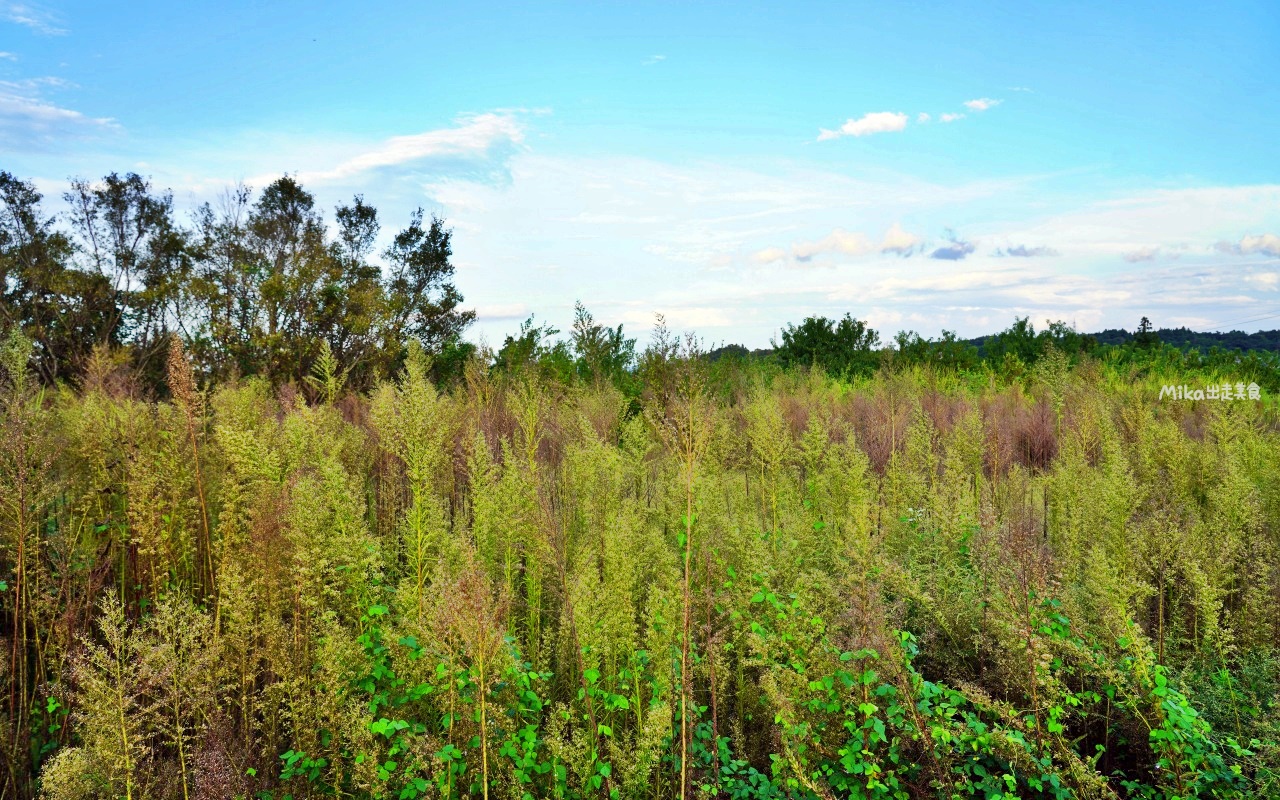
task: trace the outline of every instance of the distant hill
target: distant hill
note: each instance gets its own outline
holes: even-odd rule
[[[716,347],[707,353],[709,360],[714,361],[724,358],[757,358],[767,356],[774,352],[773,348],[751,349],[739,344],[727,344]]]
[[[1259,350],[1280,351],[1280,330],[1263,331],[1247,334],[1241,331],[1221,332],[1196,332],[1184,327],[1174,329],[1160,329],[1155,332],[1160,341],[1184,349],[1194,348],[1205,351],[1214,346],[1226,349],[1236,349],[1244,351]],[[1091,335],[1101,344],[1123,344],[1133,341],[1134,334],[1123,329],[1108,329]]]

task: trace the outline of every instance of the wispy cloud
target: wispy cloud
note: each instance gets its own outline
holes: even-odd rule
[[[949,123],[966,117],[963,113],[943,113],[939,115],[939,120],[944,123]]]
[[[49,89],[66,89],[77,88],[74,84],[61,78],[53,76],[27,78],[16,80],[0,80],[0,90],[28,94],[34,94]]]
[[[761,347],[781,324],[816,312],[830,316],[879,309],[880,325],[894,319],[923,333],[947,328],[974,336],[1006,327],[1015,315],[1075,322],[1085,331],[1132,324],[1145,313],[1161,324],[1207,325],[1217,320],[1244,316],[1280,294],[1266,274],[1280,272],[1273,261],[1243,281],[1240,260],[1212,251],[1223,231],[1279,233],[1274,209],[1280,208],[1280,186],[1222,187],[1125,195],[1083,205],[1047,195],[1040,183],[951,186],[917,183],[903,176],[868,185],[840,173],[809,170],[772,172],[725,163],[677,166],[641,159],[548,158],[524,150],[514,156],[511,185],[454,186],[448,194],[431,193],[459,232],[457,250],[462,292],[476,302],[522,301],[565,327],[572,316],[571,301],[606,262],[616,267],[617,284],[600,287],[584,300],[592,310],[627,307],[636,313],[625,320],[631,335],[644,334],[654,309],[666,311],[683,303],[724,310],[733,324],[722,329],[729,340]],[[816,255],[812,262],[831,261],[838,269],[799,269],[793,242],[818,243],[836,229],[867,234],[879,251],[856,256]],[[984,203],[1005,202],[981,229],[959,228],[949,239],[915,235]],[[562,271],[540,278],[537,286],[521,282],[531,255],[569,247]],[[1155,244],[1176,255],[1180,241],[1194,244],[1181,258],[1132,269],[1119,254]],[[606,235],[580,221],[581,212],[618,214],[619,224]],[[1058,249],[1060,257],[998,256],[995,248]],[[964,260],[928,257],[939,248],[964,250]],[[491,341],[510,331],[510,324],[484,324]],[[918,257],[912,262],[898,261],[905,252]],[[1191,259],[1197,245],[1205,259]]]
[[[64,35],[69,31],[62,26],[60,18],[56,14],[36,5],[22,3],[0,2],[0,17],[9,22],[27,27],[38,33],[51,36]]]
[[[15,54],[10,52],[4,51],[0,51],[0,59],[12,61],[17,61],[19,57]]]
[[[1237,242],[1219,241],[1215,248],[1220,252],[1242,255],[1261,255],[1280,258],[1280,236],[1268,233],[1257,235],[1246,235]]]
[[[852,176],[845,170],[748,159],[672,163],[635,157],[540,153],[537,120],[512,111],[523,130],[524,144],[471,157],[413,161],[310,186],[326,208],[344,200],[357,188],[377,200],[385,220],[402,220],[419,204],[439,212],[454,230],[459,289],[482,312],[475,333],[499,342],[529,310],[565,329],[572,318],[572,298],[580,296],[602,321],[626,322],[629,335],[643,335],[655,310],[670,311],[690,304],[684,324],[712,327],[729,340],[761,347],[781,324],[815,314],[867,313],[933,334],[943,327],[973,336],[1006,327],[1015,315],[1076,321],[1086,330],[1132,324],[1144,313],[1163,324],[1204,324],[1243,316],[1280,295],[1267,274],[1280,272],[1274,260],[1256,267],[1242,262],[1267,260],[1252,237],[1280,234],[1280,186],[1219,187],[1120,195],[1082,204],[1079,196],[1055,194],[1048,178],[1032,176],[946,185],[899,173]],[[385,148],[386,143],[284,137],[237,148],[253,159],[249,174],[267,169],[329,170]],[[1119,255],[1150,245],[1183,258],[1132,268]],[[1222,239],[1253,253],[1251,260],[1213,250]],[[963,220],[951,239],[918,235]],[[226,161],[200,170],[223,176],[241,162]],[[495,181],[487,170],[499,168],[510,179]],[[610,270],[610,281],[599,281],[602,264]],[[164,181],[162,165],[148,172]],[[797,268],[830,263],[835,269]],[[1054,259],[1042,247],[1062,252]]]
[[[114,126],[114,121],[110,118],[92,118],[72,109],[64,108],[52,103],[35,98],[18,95],[0,88],[0,127],[11,127],[27,122],[37,125],[49,125],[57,122],[83,124],[92,126],[107,127]]]
[[[1263,272],[1261,273],[1254,273],[1246,276],[1245,280],[1250,283],[1256,284],[1266,290],[1274,291],[1280,288],[1280,273],[1272,272]]]
[[[642,62],[642,66],[651,66],[659,63],[665,60],[666,56],[662,54],[656,54],[650,56]]]
[[[324,181],[345,179],[359,174],[382,169],[408,166],[418,162],[436,158],[457,159],[483,159],[494,155],[494,151],[521,144],[524,138],[524,126],[514,112],[491,112],[482,114],[460,117],[452,127],[427,131],[417,134],[394,137],[329,169],[300,173],[300,179],[306,181]]]
[[[928,123],[931,118],[930,114],[925,112],[920,112],[917,116],[916,122],[920,124]]]
[[[967,101],[963,104],[972,111],[981,112],[999,105],[1002,101],[998,99],[987,98],[983,97]]]
[[[733,325],[735,320],[741,318],[741,310],[731,305],[721,307],[701,305],[696,306],[672,303],[664,303],[660,310],[666,324],[673,329],[698,332],[710,328],[721,328]],[[654,324],[656,309],[648,310],[633,308],[611,316],[610,322],[615,319],[631,328],[643,329]]]
[[[997,250],[996,254],[999,256],[1004,256],[1026,258],[1039,257],[1058,256],[1060,252],[1051,247],[1043,246],[1028,247],[1027,245],[1017,245]]]
[[[530,309],[523,303],[502,303],[498,304],[482,305],[476,307],[477,317],[486,321],[501,321],[524,320],[531,314]]]
[[[71,88],[71,84],[55,76],[11,81],[0,81],[0,135],[0,151],[43,147],[53,140],[67,136],[77,136],[118,127],[113,119],[105,117],[90,117],[79,111],[61,106],[46,95],[51,90]]]
[[[825,141],[847,136],[859,137],[879,133],[904,131],[908,121],[908,117],[905,113],[895,112],[870,112],[858,119],[849,119],[836,130],[821,129],[817,141]]]
[[[1009,91],[1027,93],[1033,93],[1033,90],[1027,87],[1019,86],[1014,86],[1012,87],[1007,87],[1008,92]]]

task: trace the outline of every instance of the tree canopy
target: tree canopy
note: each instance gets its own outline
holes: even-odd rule
[[[778,359],[784,367],[796,365],[819,366],[834,375],[863,374],[874,371],[878,362],[879,335],[863,321],[855,319],[847,313],[838,322],[824,317],[807,317],[799,327],[789,323],[782,332],[782,345],[777,347]]]
[[[437,359],[437,372],[467,355],[471,348],[460,337],[475,318],[453,283],[451,232],[442,220],[417,210],[382,253],[374,253],[382,225],[377,210],[359,195],[335,209],[331,226],[313,197],[293,176],[283,175],[257,193],[238,185],[214,203],[200,205],[187,225],[177,221],[171,192],[157,190],[142,175],[111,173],[98,182],[75,179],[63,197],[69,211],[60,220],[44,211],[44,199],[33,183],[0,171],[0,288],[3,292],[2,327],[18,329],[34,343],[34,367],[44,382],[79,379],[96,347],[122,348],[146,385],[163,388],[165,352],[172,334],[182,338],[200,377],[209,382],[237,376],[263,376],[275,384],[305,381],[324,353],[359,388],[400,370],[412,340]]]

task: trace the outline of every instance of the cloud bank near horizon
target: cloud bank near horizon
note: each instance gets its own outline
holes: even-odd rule
[[[944,328],[973,336],[1005,327],[1016,316],[1069,321],[1083,327],[1124,326],[1142,314],[1168,325],[1201,326],[1280,300],[1280,185],[1133,192],[1082,203],[1054,195],[1055,176],[1027,176],[940,184],[908,173],[855,177],[815,164],[726,160],[681,164],[623,155],[587,156],[546,151],[537,132],[550,112],[515,109],[461,115],[445,126],[363,142],[327,138],[255,140],[253,185],[259,188],[280,174],[266,165],[283,162],[329,208],[359,192],[380,209],[387,239],[418,205],[440,214],[454,227],[458,286],[481,317],[474,336],[498,343],[516,320],[534,314],[564,326],[579,298],[606,324],[624,323],[642,335],[661,311],[672,325],[695,327],[706,337],[763,347],[783,324],[816,313],[838,316],[849,310],[887,333],[906,327],[934,336]],[[146,163],[157,187],[171,187],[186,207],[214,197],[233,182],[217,174],[222,163],[179,152]]]

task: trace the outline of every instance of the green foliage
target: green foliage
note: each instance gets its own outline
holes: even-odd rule
[[[1021,364],[1032,365],[1046,352],[1046,347],[1051,345],[1058,351],[1069,354],[1090,353],[1098,344],[1093,337],[1079,333],[1062,321],[1047,323],[1046,327],[1038,332],[1028,318],[1016,318],[1014,323],[1009,329],[983,339],[979,349],[983,357],[993,363],[1001,363],[1007,360],[1015,360]]]
[[[957,339],[954,332],[944,330],[938,340],[923,338],[913,331],[901,332],[895,337],[895,363],[900,361],[909,364],[930,364],[947,369],[971,369],[977,366],[979,359],[979,350],[971,344]]]
[[[782,332],[782,345],[775,345],[777,356],[783,366],[818,366],[833,375],[850,376],[866,374],[875,370],[878,363],[877,352],[879,337],[876,331],[869,329],[866,323],[847,314],[837,321],[821,317],[808,317],[798,326],[788,324]]]
[[[570,340],[576,357],[579,377],[588,382],[598,383],[603,382],[621,383],[627,379],[635,358],[635,340],[624,338],[622,325],[610,328],[596,324],[593,317],[579,301],[575,306],[575,318]]]
[[[540,326],[535,326],[531,316],[521,324],[518,334],[506,336],[502,348],[496,353],[494,366],[496,370],[511,373],[523,370],[533,370],[545,377],[564,383],[570,382],[577,371],[569,344],[551,339],[561,332],[548,323]]]

